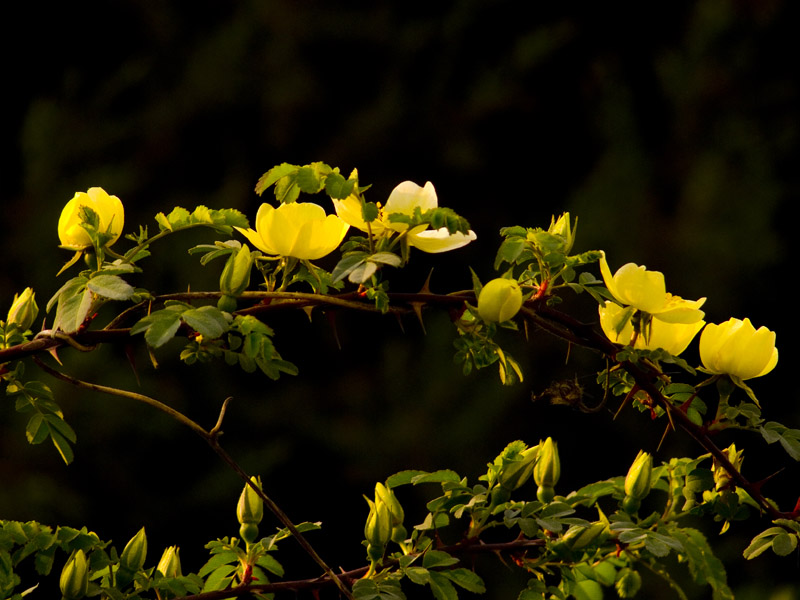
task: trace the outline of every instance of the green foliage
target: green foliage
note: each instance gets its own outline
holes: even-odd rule
[[[161,401],[107,385],[80,381],[48,365],[38,353],[72,349],[87,352],[106,342],[135,343],[139,333],[156,365],[153,350],[169,351],[171,339],[184,338],[180,359],[189,366],[220,361],[249,373],[259,372],[274,380],[299,369],[280,355],[270,321],[299,308],[311,316],[332,309],[423,317],[423,310],[447,309],[454,328],[455,359],[466,376],[496,363],[501,383],[508,385],[523,380],[522,366],[504,347],[506,335],[549,333],[595,352],[604,368],[595,379],[604,396],[598,407],[586,407],[578,380],[553,384],[544,395],[590,414],[619,397],[618,412],[630,404],[671,431],[685,430],[701,449],[699,456],[671,457],[657,465],[649,452],[640,452],[632,467],[604,480],[587,482],[570,492],[560,488],[561,461],[553,438],[531,446],[520,440],[509,443],[474,483],[452,469],[400,471],[376,486],[363,531],[368,565],[337,574],[317,554],[303,534],[320,528],[318,524],[294,524],[265,492],[271,483],[248,489],[238,508],[239,535],[208,542],[209,559],[194,572],[182,576],[175,547],[170,568],[150,564],[144,527],[120,551],[84,529],[52,528],[33,522],[0,521],[0,597],[20,598],[34,592],[23,581],[21,564],[31,560],[38,575],[49,575],[56,564],[65,565],[61,580],[65,597],[99,596],[112,599],[240,596],[267,597],[281,589],[336,587],[346,598],[400,600],[418,587],[437,600],[456,600],[460,593],[483,594],[487,586],[469,558],[478,553],[494,553],[532,575],[519,600],[599,600],[613,590],[619,598],[632,598],[642,589],[642,572],[656,573],[685,598],[665,559],[673,556],[696,584],[708,587],[715,599],[733,598],[724,567],[696,520],[722,523],[721,534],[740,521],[768,516],[772,523],[744,549],[744,559],[753,559],[770,549],[781,558],[795,552],[800,536],[798,510],[782,511],[741,473],[743,449],[717,447],[710,435],[721,430],[758,432],[767,444],[779,443],[793,460],[800,460],[800,431],[766,419],[752,389],[739,377],[699,367],[660,348],[641,349],[615,344],[556,307],[566,294],[585,292],[601,305],[610,298],[624,305],[616,334],[631,321],[639,334],[658,316],[657,308],[629,306],[590,271],[603,254],[595,250],[573,254],[577,221],[566,214],[552,220],[549,228],[506,227],[494,261],[504,286],[514,288],[514,307],[501,317],[482,316],[475,305],[485,287],[472,270],[472,290],[434,295],[427,282],[417,294],[390,290],[391,269],[407,268],[417,232],[426,230],[461,245],[471,228],[467,220],[445,207],[385,214],[378,204],[366,201],[355,170],[347,179],[336,169],[318,161],[304,166],[283,163],[264,173],[255,189],[259,195],[272,188],[279,203],[295,202],[301,194],[325,193],[331,200],[344,200],[362,230],[339,245],[341,256],[331,272],[302,257],[265,255],[230,237],[249,223],[238,210],[178,209],[156,215],[159,231],[150,237],[145,227],[125,238],[135,245],[121,255],[107,247],[116,241],[92,209],[82,209],[80,226],[88,233],[92,245],[80,248],[65,269],[83,257],[88,267],[61,284],[46,306],[54,313],[52,329],[31,333],[38,309],[0,321],[0,376],[18,411],[29,414],[24,433],[30,444],[51,440],[64,462],[71,463],[76,436],[47,384],[25,376],[28,356],[44,371],[81,387],[145,402],[194,430],[245,482],[252,479],[219,444],[227,399],[213,428],[207,429]],[[200,225],[224,238],[190,248],[203,267],[223,258],[218,289],[158,294],[130,283],[145,278],[139,262],[151,256],[157,240]],[[278,541],[292,537],[323,571],[317,579],[302,579],[276,558]],[[404,486],[421,486],[430,495],[417,510],[404,510],[395,491]],[[263,508],[270,510],[283,526],[275,534],[258,539]],[[317,225],[301,224],[302,235],[311,235]],[[602,261],[604,282],[613,285]],[[665,302],[684,302],[665,293]],[[637,293],[642,285],[640,278],[631,285]]]

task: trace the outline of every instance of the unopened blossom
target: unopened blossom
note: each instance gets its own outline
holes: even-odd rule
[[[748,318],[741,320],[732,318],[722,324],[708,324],[701,335],[699,344],[700,358],[706,370],[712,373],[732,375],[744,380],[765,375],[776,366],[778,359],[778,351],[775,345],[776,334],[763,326],[756,330]]]
[[[118,197],[109,194],[99,187],[94,187],[85,192],[77,192],[63,209],[58,222],[58,234],[62,247],[78,250],[89,248],[92,244],[91,238],[83,226],[81,214],[81,207],[87,207],[93,210],[99,218],[98,232],[110,234],[111,238],[105,245],[110,246],[117,241],[121,234],[124,226],[124,209],[122,203]]]

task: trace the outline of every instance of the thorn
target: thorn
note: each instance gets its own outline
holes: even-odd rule
[[[61,366],[63,366],[63,364],[58,356],[57,351],[57,347],[53,347],[49,349],[48,350],[48,351],[53,357],[57,363]]]
[[[134,349],[132,344],[125,344],[125,353],[129,363],[135,376],[138,386],[141,387],[141,383],[140,378],[138,372],[136,368],[135,360]]]
[[[325,312],[325,315],[328,321],[331,326],[332,332],[338,349],[341,350],[342,348],[341,342],[338,333],[338,329],[336,325],[335,314],[334,312]]]
[[[306,314],[310,323],[312,320],[312,312],[314,308],[314,306],[309,305],[311,306],[306,306],[302,307],[302,309]]]
[[[427,334],[427,333],[422,316],[422,309],[426,304],[423,302],[411,302],[410,304],[412,309],[416,315],[424,333]],[[430,286],[430,282],[433,272],[432,268],[418,294],[427,294],[431,293]]]

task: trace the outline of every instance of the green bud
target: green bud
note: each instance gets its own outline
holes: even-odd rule
[[[77,600],[82,598],[87,594],[89,577],[87,558],[83,550],[76,550],[71,555],[64,567],[61,574],[59,583],[62,595],[65,600]]]
[[[220,290],[226,295],[237,297],[247,288],[250,282],[250,276],[253,259],[249,247],[244,243],[240,249],[234,249],[228,258],[220,278]]]
[[[634,462],[630,468],[625,479],[624,488],[626,496],[640,501],[649,494],[651,488],[651,484],[653,461],[650,454],[640,450]]]
[[[559,453],[558,455],[557,445],[549,436],[544,442],[540,442],[538,460],[533,469],[533,476],[536,483],[542,488],[548,488],[552,489],[559,480],[561,471]]]
[[[376,502],[383,502],[387,507],[391,515],[392,525],[397,526],[402,525],[404,518],[404,512],[392,489],[379,482],[376,484],[375,493]]]
[[[488,282],[481,290],[478,300],[478,313],[485,322],[504,322],[514,317],[522,306],[522,292],[517,282],[511,279],[497,278]]]
[[[13,302],[7,317],[7,324],[13,324],[23,331],[29,329],[33,324],[38,314],[39,309],[35,299],[35,294],[32,288],[28,287],[20,294],[15,294]]]
[[[627,567],[620,570],[615,586],[618,596],[623,599],[632,598],[637,594],[641,586],[641,577],[638,572]]]
[[[120,567],[131,572],[136,572],[143,568],[144,563],[146,559],[147,549],[147,541],[144,526],[126,545],[120,557]]]
[[[512,491],[517,489],[523,485],[532,475],[537,459],[539,456],[540,447],[538,445],[527,449],[512,457],[505,457],[504,462],[498,474],[498,481],[502,487]]]
[[[376,503],[366,497],[370,510],[365,526],[365,537],[369,545],[373,547],[376,553],[380,548],[381,555],[391,537],[392,527],[392,516],[387,505],[379,499]]]
[[[171,546],[166,548],[156,568],[164,577],[171,577],[169,578],[181,577],[181,567],[179,555],[179,550],[177,546]]]
[[[712,470],[715,483],[715,491],[721,491],[728,488],[732,485],[732,480],[731,476],[726,469],[719,464],[715,458],[712,466]],[[737,471],[741,471],[743,460],[743,450],[737,451],[735,444],[732,444],[723,451],[731,464],[734,466]]]
[[[564,240],[564,245],[562,249],[564,254],[568,254],[572,248],[575,238],[575,230],[571,224],[569,212],[565,212],[556,220],[554,216],[551,220],[551,224],[548,230],[548,233],[562,237]],[[574,225],[577,226],[577,218]]]
[[[258,525],[261,521],[263,517],[263,501],[256,491],[252,488],[250,484],[246,484],[241,493],[237,507],[237,518],[240,524],[251,524]],[[261,490],[261,482],[259,477],[251,477],[251,482]]]

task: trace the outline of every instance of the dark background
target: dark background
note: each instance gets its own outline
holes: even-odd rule
[[[396,274],[393,290],[417,290],[433,265],[433,291],[470,287],[468,264],[488,281],[502,225],[547,226],[552,215],[567,209],[580,218],[577,249],[605,248],[613,270],[629,260],[665,272],[668,289],[690,299],[705,296],[708,321],[747,317],[778,332],[781,361],[772,376],[752,382],[768,417],[795,427],[800,419],[791,372],[796,361],[791,208],[798,196],[798,7],[790,0],[669,2],[640,6],[541,5],[514,1],[367,2],[267,1],[151,3],[130,2],[30,3],[4,11],[2,153],[2,311],[25,285],[34,285],[41,308],[66,278],[54,276],[69,255],[56,247],[58,212],[76,191],[99,185],[124,200],[128,233],[175,206],[237,207],[253,218],[261,200],[252,191],[258,176],[277,163],[321,160],[374,185],[367,198],[381,202],[400,180],[434,181],[440,202],[470,219],[479,239],[463,250],[433,257],[414,253],[409,273]],[[608,414],[590,416],[529,400],[555,378],[576,376],[597,397],[590,373],[602,367],[591,354],[573,350],[540,334],[509,346],[525,367],[526,381],[502,390],[493,369],[464,378],[452,361],[452,330],[445,315],[429,315],[424,336],[416,322],[348,315],[337,317],[340,352],[328,320],[300,315],[276,325],[278,347],[302,374],[276,382],[219,365],[186,368],[175,360],[180,343],[158,353],[163,368],[153,371],[144,352],[137,353],[140,388],[120,349],[106,348],[89,355],[61,352],[66,368],[89,381],[118,384],[156,396],[210,426],[224,397],[234,395],[224,442],[248,470],[262,475],[267,489],[296,521],[321,519],[325,529],[310,536],[330,564],[348,569],[362,562],[361,525],[374,482],[404,468],[453,468],[473,480],[509,440],[520,438],[532,444],[550,434],[560,442],[564,475],[558,491],[624,472],[640,447],[654,452],[664,427],[631,410],[613,422]],[[154,562],[166,544],[181,544],[185,571],[199,569],[207,539],[236,534],[235,505],[241,485],[197,438],[146,407],[65,387],[45,376],[79,435],[75,464],[65,468],[51,446],[27,447],[22,417],[7,402],[0,415],[0,516],[88,527],[120,546],[145,524]],[[765,523],[735,527],[721,538],[707,527],[739,598],[763,598],[774,581],[775,599],[796,597],[797,559],[768,556],[743,564],[740,552]],[[203,232],[165,241],[136,283],[157,292],[215,287],[220,265],[200,269],[185,249],[211,239]],[[764,491],[790,509],[798,495],[797,468],[786,455],[751,435],[738,441],[746,446],[745,475],[756,480],[786,468]],[[494,564],[489,598],[512,598],[527,578]],[[316,573],[290,542],[283,542],[293,577]],[[656,456],[700,450],[674,434]],[[662,583],[650,581],[643,598],[673,598]],[[596,318],[587,299],[572,306],[587,319]],[[426,497],[422,490],[400,497],[410,505]],[[692,598],[707,597],[705,589],[688,587]]]

